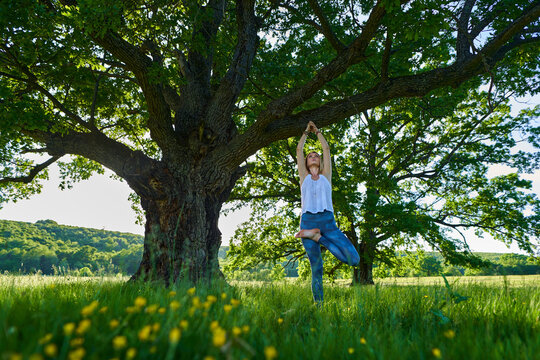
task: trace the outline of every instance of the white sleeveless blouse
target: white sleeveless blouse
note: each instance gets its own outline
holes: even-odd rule
[[[322,212],[326,210],[333,212],[332,199],[332,191],[330,182],[324,175],[320,174],[318,180],[313,180],[311,174],[308,174],[303,181],[301,188],[301,198],[302,214],[308,211],[313,213]]]

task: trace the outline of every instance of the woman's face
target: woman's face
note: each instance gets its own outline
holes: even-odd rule
[[[309,169],[311,165],[317,165],[320,169],[320,155],[316,152],[312,152],[308,154],[307,159],[307,168]]]

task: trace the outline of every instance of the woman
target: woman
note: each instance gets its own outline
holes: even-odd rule
[[[301,238],[310,262],[312,273],[312,291],[315,302],[319,304],[323,302],[323,288],[322,284],[323,264],[319,243],[324,246],[341,261],[355,267],[359,263],[360,257],[354,246],[350,241],[338,228],[335,221],[333,210],[331,192],[331,165],[330,148],[323,136],[312,121],[310,121],[297,146],[297,161],[300,179],[302,211],[300,225],[300,230],[294,237]],[[310,152],[304,160],[303,149],[309,131],[316,133],[323,150],[322,165],[320,155],[316,152]]]

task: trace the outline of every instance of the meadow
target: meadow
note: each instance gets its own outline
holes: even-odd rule
[[[321,308],[313,304],[310,282],[289,281],[269,282],[217,282],[209,286],[196,286],[180,283],[168,289],[150,284],[128,284],[125,277],[82,278],[68,277],[0,275],[0,359],[344,359],[539,359],[540,350],[540,276],[448,278],[448,285],[442,277],[387,279],[378,280],[375,286],[351,287],[344,281],[324,284],[325,303]]]

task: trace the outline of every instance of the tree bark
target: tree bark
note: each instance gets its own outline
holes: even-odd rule
[[[368,246],[364,243],[362,243],[359,250],[360,260],[358,267],[354,267],[353,277],[353,281],[351,285],[374,285],[372,273],[374,252],[374,249]]]
[[[203,176],[194,170],[188,172],[185,177],[160,176],[161,182],[154,179],[148,183],[155,189],[159,189],[162,196],[141,198],[141,203],[146,215],[145,236],[142,260],[138,269],[129,281],[143,280],[159,282],[167,286],[180,281],[185,281],[191,284],[208,283],[215,279],[225,279],[219,267],[218,252],[221,245],[221,233],[218,227],[219,214],[223,204],[228,197],[235,183],[245,172],[246,168],[239,168],[234,173],[222,177],[226,183],[215,183],[213,190],[209,184],[205,184],[203,180],[211,176]],[[169,171],[164,171],[170,175]]]

